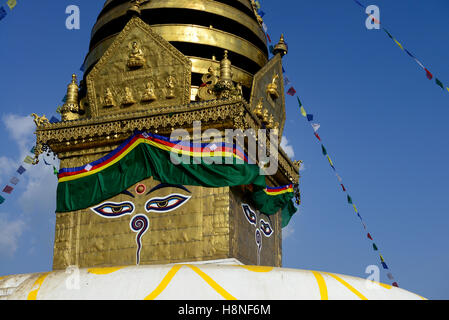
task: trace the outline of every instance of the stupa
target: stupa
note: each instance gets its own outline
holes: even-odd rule
[[[84,78],[79,82],[74,74],[67,90],[67,101],[60,109],[62,122],[50,123],[43,117],[37,117],[35,162],[41,153],[51,151],[60,159],[53,265],[53,270],[46,273],[7,276],[0,278],[0,299],[323,299],[418,299],[422,298],[403,289],[363,279],[323,272],[282,268],[282,227],[286,226],[300,203],[299,180],[299,161],[291,160],[279,145],[286,120],[282,60],[287,51],[283,35],[273,51],[274,56],[269,60],[266,38],[253,0],[107,0],[92,31],[90,50],[84,61]],[[251,143],[265,152],[254,154]],[[175,163],[181,158],[188,161]]]

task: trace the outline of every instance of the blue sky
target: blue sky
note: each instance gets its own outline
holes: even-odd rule
[[[351,0],[294,1],[288,0],[280,2],[261,0],[269,33],[274,42],[283,32],[289,45],[289,53],[284,59],[285,69],[307,111],[321,124],[319,132],[325,146],[376,243],[400,286],[430,299],[449,299],[449,281],[445,278],[449,265],[449,201],[449,170],[447,166],[449,129],[447,122],[449,114],[449,94],[427,79],[423,70],[381,31],[365,29],[366,14]],[[0,183],[5,186],[33,144],[33,125],[31,113],[54,115],[74,71],[81,78],[80,66],[88,49],[91,29],[104,1],[18,1],[18,5],[0,24],[0,107]],[[288,228],[284,230],[283,255],[284,267],[327,271],[366,278],[365,269],[372,264],[380,266],[378,255],[373,251],[360,222],[345,197],[307,121],[300,115],[295,98],[286,96],[287,121],[284,134],[294,158],[304,160],[301,182],[302,203]],[[54,233],[56,180],[51,168],[42,164],[25,172],[13,195],[4,195],[7,201],[0,206],[0,275],[47,271],[51,268]],[[449,47],[449,3],[444,0],[415,1],[407,0],[360,2],[379,6],[383,25],[408,49],[420,59],[436,77],[449,86],[449,66],[446,58]],[[65,8],[72,4],[79,5],[81,12],[81,30],[67,30]],[[381,282],[390,283],[381,268]]]

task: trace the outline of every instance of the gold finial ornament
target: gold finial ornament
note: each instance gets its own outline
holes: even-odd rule
[[[157,100],[157,98],[154,91],[154,85],[152,81],[148,81],[146,85],[145,91],[141,99],[141,101],[145,102],[149,102]]]
[[[279,77],[279,75],[278,74],[274,74],[272,80],[272,82],[267,85],[267,87],[266,91],[268,96],[272,96],[270,97],[274,100],[280,97],[279,96],[279,95],[277,83],[276,83]]]
[[[66,101],[60,110],[61,116],[62,121],[70,121],[79,119],[79,102],[78,97],[79,87],[77,83],[77,78],[75,74],[73,74],[71,83],[68,85],[67,90]]]
[[[136,14],[140,16],[141,12],[140,7],[144,2],[148,2],[147,1],[139,0],[132,0],[130,8],[129,7],[128,12],[133,13],[131,14]]]
[[[135,40],[132,44],[132,51],[130,52],[128,61],[127,66],[131,69],[135,69],[140,68],[144,66],[146,61],[144,57],[143,51],[140,49],[139,45]]]
[[[278,52],[281,56],[281,57],[285,56],[288,52],[288,48],[286,43],[285,42],[284,36],[282,33],[279,41],[274,47],[274,48],[273,52],[275,56]]]
[[[233,74],[232,73],[231,66],[232,66],[231,62],[228,58],[228,50],[224,50],[224,56],[220,63],[220,75],[218,84],[216,86],[216,91],[218,91],[218,96],[221,100],[222,98],[228,99],[235,96],[235,88],[232,79]]]

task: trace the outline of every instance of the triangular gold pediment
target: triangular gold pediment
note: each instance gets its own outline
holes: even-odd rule
[[[137,17],[133,17],[107,50],[92,70],[87,77],[88,103],[87,111],[89,116],[94,117],[138,111],[155,109],[169,106],[184,105],[190,103],[191,77],[192,64],[190,60],[186,57],[167,41],[153,31],[149,25]]]
[[[269,114],[273,115],[274,121],[279,123],[279,135],[282,135],[286,117],[285,110],[285,99],[282,66],[282,57],[278,54],[269,61],[254,77],[250,101],[251,109],[254,110],[261,100],[262,101],[263,109],[267,109]]]

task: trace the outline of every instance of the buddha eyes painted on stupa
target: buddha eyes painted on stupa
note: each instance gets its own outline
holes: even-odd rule
[[[127,215],[131,215],[129,226],[132,232],[137,233],[135,237],[136,243],[136,264],[140,264],[140,257],[142,246],[142,237],[149,229],[151,222],[148,216],[141,212],[152,213],[164,213],[173,211],[181,207],[190,200],[191,196],[179,193],[172,193],[160,195],[168,188],[180,190],[186,193],[191,193],[187,188],[181,185],[174,185],[161,183],[152,188],[147,193],[147,185],[140,183],[133,188],[121,192],[120,196],[130,197],[129,201],[116,202],[108,201],[91,208],[92,211],[103,218],[119,218]],[[150,196],[157,191],[159,191],[157,197]]]

